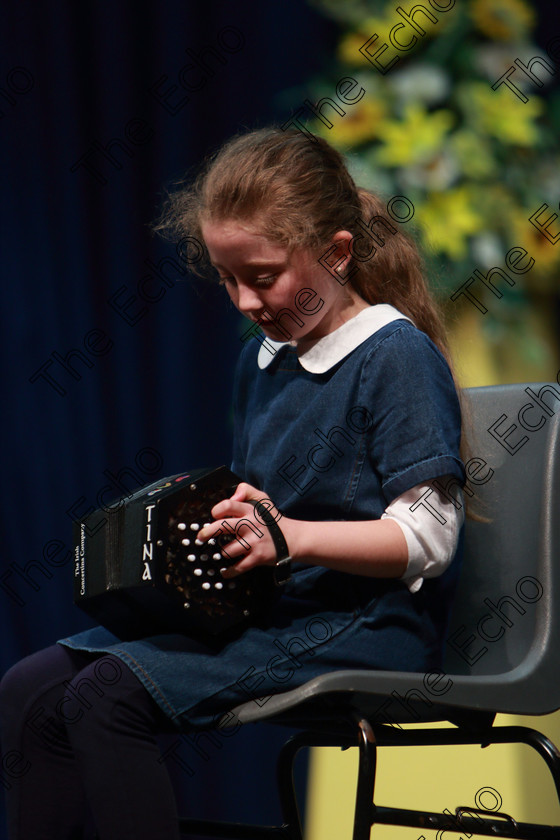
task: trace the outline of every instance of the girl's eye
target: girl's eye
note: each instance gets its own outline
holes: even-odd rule
[[[268,287],[273,284],[275,280],[277,275],[272,275],[267,277],[261,278],[257,278],[255,281],[255,285],[259,287]]]
[[[277,275],[275,274],[267,277],[257,278],[252,281],[252,285],[256,286],[258,288],[267,288],[271,286],[276,279]],[[219,285],[225,285],[230,283],[235,284],[235,278],[230,276],[226,277],[219,277]]]

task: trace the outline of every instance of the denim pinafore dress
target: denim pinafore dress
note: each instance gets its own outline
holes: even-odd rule
[[[372,306],[342,327],[346,338],[361,324],[360,343],[327,369],[316,372],[303,367],[295,347],[251,339],[241,353],[236,374],[234,405],[235,426],[232,471],[264,492],[284,515],[306,521],[379,519],[390,502],[416,484],[448,474],[464,482],[464,468],[459,455],[461,428],[460,408],[448,364],[428,337],[395,310],[387,324],[364,329],[364,320],[376,324]],[[76,650],[116,654],[139,678],[170,720],[180,727],[215,725],[220,716],[236,705],[293,688],[325,672],[340,669],[378,669],[423,672],[441,668],[445,634],[461,561],[463,537],[462,530],[454,560],[441,576],[425,580],[418,592],[411,593],[404,581],[357,576],[316,566],[294,564],[292,576],[275,607],[252,625],[223,640],[207,643],[176,633],[122,641],[100,626],[58,642]]]

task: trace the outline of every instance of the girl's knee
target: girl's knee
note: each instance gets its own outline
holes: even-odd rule
[[[106,695],[106,687],[99,677],[98,661],[91,663],[82,669],[70,680],[66,681],[64,696],[60,703],[60,714],[65,724],[79,723],[86,714],[90,724],[96,709],[99,713],[100,702]]]
[[[132,681],[132,688],[136,686],[137,680],[122,661],[109,653],[92,662],[82,669],[70,680],[65,683],[65,691],[61,706],[62,715],[65,723],[76,723],[86,717],[91,725],[96,717],[103,719],[116,704],[120,704],[130,692]]]
[[[34,700],[57,684],[61,684],[66,679],[70,678],[76,670],[66,650],[57,644],[39,651],[24,658],[18,662],[7,671],[0,682],[0,714],[3,719],[14,714],[19,714],[29,707]]]
[[[18,699],[20,698],[23,673],[23,669],[21,668],[22,662],[18,662],[6,672],[0,681],[0,718],[3,720],[7,712],[11,709],[18,706]]]
[[[77,743],[84,738],[91,739],[93,733],[111,731],[124,733],[151,730],[157,723],[158,707],[140,681],[121,659],[110,654],[106,654],[79,671],[73,678],[65,683],[65,692],[59,708],[60,717],[67,726],[71,740]]]
[[[0,682],[0,713],[3,718],[11,712],[23,709],[28,704],[30,697],[48,678],[48,668],[41,668],[41,657],[36,653],[21,660],[14,665],[5,673]],[[40,650],[40,654],[45,652]]]

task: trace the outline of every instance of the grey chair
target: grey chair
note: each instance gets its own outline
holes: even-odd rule
[[[512,815],[480,809],[457,807],[455,815],[385,807],[373,803],[377,747],[405,746],[524,743],[536,750],[550,769],[560,801],[560,753],[546,737],[534,729],[518,726],[492,726],[497,712],[537,716],[560,709],[559,667],[560,663],[560,384],[532,384],[467,389],[473,429],[467,488],[486,521],[467,520],[465,560],[458,595],[447,638],[445,668],[442,674],[347,670],[325,674],[300,687],[271,697],[263,706],[249,701],[233,710],[234,722],[286,724],[302,730],[288,741],[278,758],[278,784],[284,822],[282,826],[255,826],[188,819],[180,821],[181,832],[202,836],[263,840],[274,837],[301,840],[302,832],[292,778],[293,762],[300,748],[312,746],[360,747],[353,840],[367,840],[374,824],[398,825],[451,832],[533,840],[560,838],[560,827],[517,822]],[[441,760],[454,769],[449,751],[442,750]],[[434,721],[449,721],[453,728],[429,727]],[[402,723],[420,723],[422,727],[400,728]]]

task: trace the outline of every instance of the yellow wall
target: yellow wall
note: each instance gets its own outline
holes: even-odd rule
[[[486,317],[472,307],[464,307],[458,319],[448,325],[448,333],[451,352],[461,387],[474,387],[521,382],[554,381],[560,366],[554,309],[552,305],[548,310],[532,308],[527,309],[524,327],[532,342],[532,353],[528,353],[523,342],[511,338],[507,341],[499,334],[493,342],[489,338]]]
[[[486,787],[494,788],[502,799],[501,810],[513,816],[516,820],[560,825],[560,808],[552,779],[544,762],[532,749],[524,745],[496,745],[482,749],[478,746],[402,748],[379,748],[375,801],[380,805],[454,813],[456,806],[474,806],[477,792]],[[351,840],[357,763],[357,749],[343,751],[329,748],[312,750],[307,809],[305,840]],[[544,732],[555,744],[560,745],[560,712],[548,716],[529,718],[499,715],[495,725],[524,725]],[[437,835],[434,831],[380,825],[372,829],[371,840],[417,840],[423,834],[427,840],[431,840]],[[493,810],[495,806],[491,794],[480,793],[481,806]],[[464,835],[448,833],[443,835],[444,840]]]

